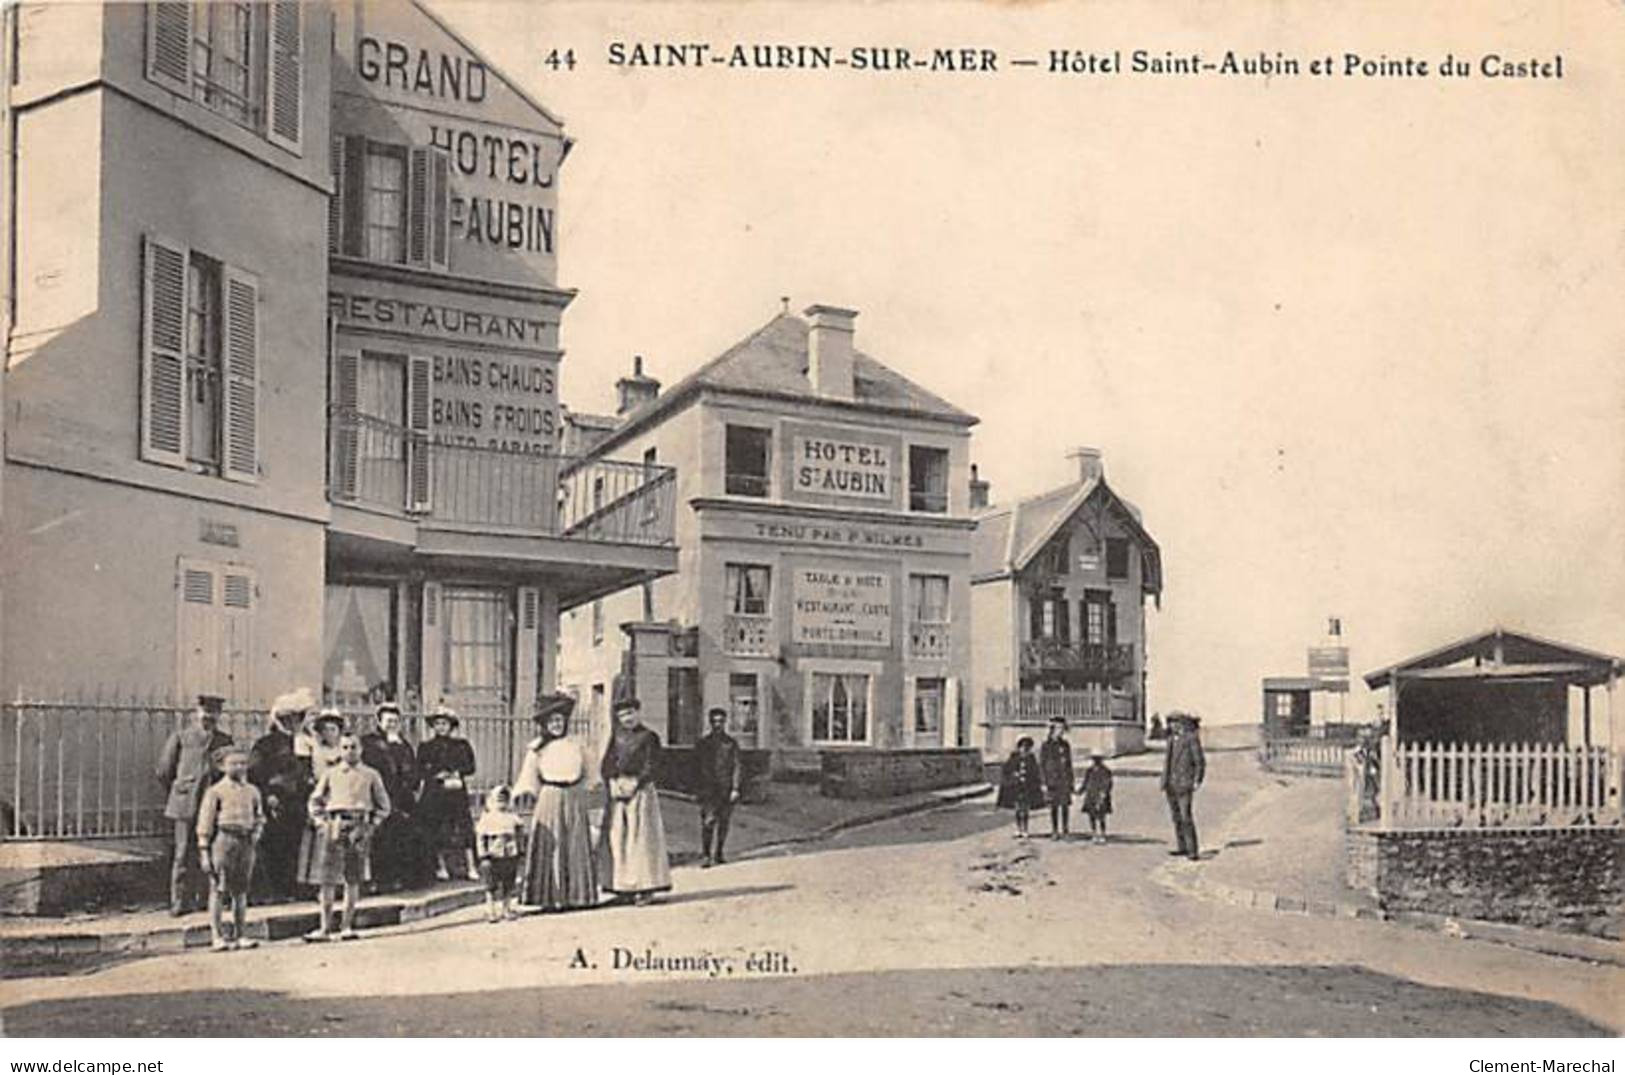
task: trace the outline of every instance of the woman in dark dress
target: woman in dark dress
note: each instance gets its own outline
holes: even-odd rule
[[[449,862],[458,867],[469,880],[480,879],[474,857],[472,819],[466,782],[477,770],[472,744],[455,734],[460,722],[456,714],[446,706],[441,706],[428,718],[432,735],[419,746],[417,753],[418,768],[424,782],[418,805],[419,834],[426,843],[434,859],[437,879],[450,880]]]
[[[1032,751],[1033,739],[1024,736],[1017,740],[1014,751],[1003,765],[997,807],[1015,809],[1016,839],[1027,839],[1030,810],[1045,803],[1044,787],[1037,760]]]

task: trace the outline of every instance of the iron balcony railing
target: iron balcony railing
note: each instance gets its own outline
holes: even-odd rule
[[[1109,721],[1117,723],[1139,723],[1134,697],[1097,691],[1073,690],[1015,690],[1004,688],[989,688],[986,695],[986,719],[989,724],[1020,724],[1043,723],[1056,716],[1071,721]]]
[[[348,408],[332,407],[329,412],[328,490],[331,499],[446,524],[553,537],[641,545],[668,545],[673,542],[676,489],[675,470],[669,466],[565,455],[551,451],[524,452],[437,442],[431,436],[367,416]]]
[[[1115,680],[1130,676],[1134,671],[1134,644],[1108,644],[1069,642],[1053,639],[1037,639],[1023,643],[1021,651],[1021,667],[1024,672],[1075,672],[1092,679]]]

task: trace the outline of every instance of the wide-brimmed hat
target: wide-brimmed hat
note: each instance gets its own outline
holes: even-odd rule
[[[615,700],[612,707],[612,712],[616,714],[626,711],[641,711],[641,703],[636,697],[626,696]]]
[[[307,687],[301,687],[278,696],[269,707],[271,716],[288,715],[306,712],[316,707],[316,701],[313,691]]]
[[[310,720],[309,725],[312,730],[319,730],[322,725],[330,723],[337,725],[341,732],[345,729],[346,723],[344,716],[339,710],[331,708],[323,708],[315,717]]]
[[[460,719],[455,711],[445,704],[440,704],[426,717],[426,723],[431,727],[436,723],[443,720],[448,721],[452,729],[456,731],[460,726]]]
[[[571,715],[577,703],[575,698],[567,693],[557,692],[544,695],[537,700],[531,719],[541,724],[555,714]]]

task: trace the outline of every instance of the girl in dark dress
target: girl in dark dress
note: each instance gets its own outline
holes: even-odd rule
[[[1113,775],[1104,763],[1104,754],[1097,750],[1091,752],[1089,765],[1085,770],[1082,782],[1082,810],[1089,818],[1093,843],[1102,844],[1106,843],[1106,818],[1112,811],[1112,794]]]
[[[1017,740],[1014,751],[1003,766],[997,804],[1001,808],[1013,808],[1015,812],[1016,839],[1027,839],[1031,808],[1043,806],[1046,801],[1044,785],[1037,760],[1032,751],[1033,739],[1024,736]]]
[[[461,869],[468,880],[479,880],[474,856],[472,819],[466,781],[475,773],[475,755],[468,741],[454,734],[460,723],[454,712],[442,705],[431,716],[429,722],[433,735],[421,744],[417,752],[418,768],[423,780],[423,789],[418,802],[420,833],[432,854],[438,880],[449,880],[448,861]]]

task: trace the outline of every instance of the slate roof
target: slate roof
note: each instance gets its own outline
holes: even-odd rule
[[[978,419],[859,350],[854,353],[855,390],[853,401],[840,400],[816,393],[807,377],[809,324],[801,318],[790,314],[780,314],[654,398],[631,412],[619,428],[602,446],[609,446],[648,426],[705,390],[799,402],[832,404],[888,414],[926,418],[967,427],[977,423]]]
[[[1008,505],[993,505],[978,515],[972,546],[972,580],[1005,575],[1025,568],[1050,540],[1097,492],[1122,508],[1133,532],[1145,548],[1145,591],[1160,595],[1162,584],[1159,546],[1142,525],[1139,509],[1115,493],[1102,477],[1086,482],[1070,483]]]

